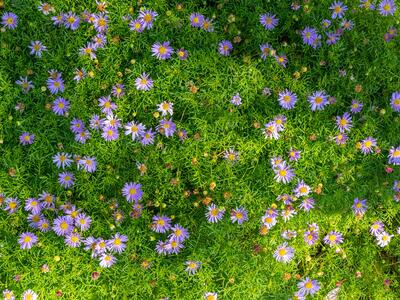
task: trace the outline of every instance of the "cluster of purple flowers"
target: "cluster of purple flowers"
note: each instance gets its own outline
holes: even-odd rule
[[[391,239],[394,235],[390,235],[389,233],[384,230],[384,223],[379,220],[376,220],[370,227],[370,234],[375,237],[377,245],[381,247],[385,247],[386,246],[390,243]]]
[[[134,31],[139,33],[145,31],[143,30],[148,30],[152,28],[155,20],[158,15],[155,11],[148,9],[142,8],[139,13],[139,15],[137,18],[133,19],[133,17],[129,15],[130,16],[125,17],[125,19],[129,20],[129,27],[131,31]]]
[[[279,139],[280,135],[279,133],[283,131],[287,120],[285,116],[283,115],[279,115],[269,122],[264,125],[263,133],[265,137],[266,138],[275,139],[275,140]]]
[[[384,39],[386,43],[390,42],[393,38],[398,36],[397,29],[394,27],[390,27],[386,33],[384,35]],[[400,104],[397,105],[400,107]]]
[[[205,31],[210,32],[214,31],[214,27],[211,19],[206,18],[204,15],[194,12],[196,13],[192,13],[189,18],[190,19],[190,23],[192,27],[204,29]]]
[[[275,60],[280,66],[285,67],[288,61],[288,60],[285,54],[277,54],[276,51],[270,44],[266,43],[260,45],[261,54],[261,58],[264,60],[265,60],[269,57],[271,57],[275,59]]]
[[[81,241],[84,246],[84,250],[91,251],[91,257],[99,259],[99,263],[102,268],[108,268],[112,266],[117,260],[114,254],[120,254],[125,251],[126,247],[126,243],[128,242],[128,237],[119,233],[115,233],[110,239],[106,240],[102,238],[96,238],[92,236],[89,236]]]
[[[310,223],[312,224],[308,224],[308,229],[304,232],[303,237],[304,240],[306,244],[310,246],[315,245],[319,238],[319,226],[315,223]]]
[[[160,255],[174,254],[178,254],[184,246],[183,242],[189,237],[189,233],[187,229],[178,224],[172,225],[169,217],[162,215],[155,215],[152,219],[151,227],[154,232],[159,233],[166,233],[171,231],[166,241],[158,240],[156,247],[156,252]],[[189,269],[188,272],[193,274],[197,270],[198,266],[192,266],[189,262],[188,267]],[[189,268],[190,264],[191,268]]]
[[[96,171],[97,167],[97,162],[95,157],[83,156],[83,157],[75,155],[73,159],[72,160],[72,155],[67,153],[58,153],[54,155],[52,159],[58,168],[62,168],[63,169],[68,167],[75,161],[77,165],[78,170],[83,169],[87,172],[91,173]],[[68,172],[60,173],[59,181],[61,177],[65,179],[62,180],[63,184],[66,184],[72,180],[73,180],[73,174]],[[65,178],[66,174],[70,174],[70,178]]]

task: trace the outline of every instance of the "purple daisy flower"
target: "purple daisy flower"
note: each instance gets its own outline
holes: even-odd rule
[[[41,41],[32,41],[29,47],[31,50],[30,54],[32,55],[36,55],[37,57],[41,57],[43,52],[47,50],[47,47],[43,45]]]
[[[394,0],[383,0],[379,3],[378,7],[379,13],[383,16],[394,15],[394,14],[396,10],[396,6]]]
[[[139,33],[144,31],[145,27],[144,26],[143,20],[139,18],[132,20],[129,23],[129,27],[131,31],[135,31]]]
[[[292,205],[292,204],[294,200],[292,196],[287,194],[281,194],[283,195],[278,195],[277,199],[278,201],[282,201],[285,205]]]
[[[33,134],[27,133],[29,132],[25,132],[20,135],[19,140],[22,145],[28,145],[33,144],[35,137],[35,135]]]
[[[300,159],[301,151],[297,150],[295,150],[292,148],[291,147],[289,153],[288,157],[289,155],[289,160],[292,161],[298,161]]]
[[[85,144],[87,140],[88,139],[92,136],[91,135],[89,131],[85,129],[80,132],[75,134],[75,140],[80,143],[83,144]]]
[[[58,168],[62,168],[69,167],[73,161],[71,158],[71,155],[67,153],[56,153],[58,154],[54,155],[52,159]]]
[[[94,49],[99,49],[104,48],[107,42],[107,39],[105,35],[100,33],[98,34],[92,38]]]
[[[283,91],[279,93],[279,97],[278,100],[281,107],[285,109],[290,109],[294,108],[296,101],[297,103],[297,98],[296,94],[286,89],[286,90]]]
[[[310,246],[314,245],[318,239],[319,237],[319,235],[317,231],[310,230],[306,230],[308,231],[305,231],[303,236],[305,243],[306,243]]]
[[[350,109],[352,113],[358,113],[362,110],[363,106],[363,104],[357,100],[353,100],[351,104],[351,105]]]
[[[201,28],[203,26],[204,20],[205,19],[203,15],[199,13],[192,13],[190,16],[190,22],[192,27],[194,27]]]
[[[37,236],[30,232],[25,232],[20,235],[18,242],[20,245],[21,249],[31,249],[34,244],[36,244],[38,240]]]
[[[65,244],[69,246],[69,247],[76,248],[80,246],[82,242],[81,243],[81,238],[80,234],[76,233],[71,233],[67,235],[66,234],[65,240]]]
[[[184,247],[185,246],[181,243],[173,239],[171,239],[167,242],[166,246],[167,254],[178,254]]]
[[[74,31],[75,30],[79,27],[80,21],[79,17],[77,17],[75,13],[71,12],[67,12],[63,17],[63,25],[67,28],[69,28]]]
[[[45,3],[40,2],[40,5],[38,6],[38,10],[44,14],[45,15],[49,15],[50,13],[55,11],[53,6],[48,3],[45,2]]]
[[[36,300],[38,299],[38,295],[33,291],[29,289],[25,291],[24,291],[22,295],[22,300]]]
[[[235,148],[230,148],[229,150],[225,150],[224,157],[223,155],[224,159],[225,159],[233,163],[237,161],[238,161],[239,157],[239,153],[238,152],[233,149]]]
[[[121,120],[115,116],[114,115],[113,113],[110,113],[106,115],[106,119],[102,121],[102,126],[107,127],[111,127],[117,129],[121,127],[122,127]]]
[[[118,84],[120,83],[116,84],[116,85],[112,87],[112,93],[111,93],[114,97],[119,98],[123,97],[125,95],[124,86],[123,84]]]
[[[335,135],[334,139],[337,145],[342,145],[346,144],[348,137],[346,134],[340,134],[336,136]]]
[[[377,243],[378,246],[383,247],[387,246],[390,242],[391,238],[395,235],[391,235],[384,231],[381,231],[380,233],[376,235],[376,239]]]
[[[54,202],[55,200],[55,196],[50,194],[51,193],[45,192],[43,190],[42,194],[39,194],[38,200],[42,201],[41,202],[42,207],[46,209],[53,209],[55,206]]]
[[[113,102],[112,103],[111,98],[110,96],[106,96],[104,97],[100,97],[98,100],[99,104],[97,105],[102,108],[101,109],[102,113],[106,114],[110,114],[114,111],[113,110],[117,109],[117,105]]]
[[[153,81],[149,76],[148,74],[144,73],[142,73],[140,77],[136,78],[135,83],[136,89],[139,90],[149,91],[152,87],[153,89]]]
[[[164,101],[158,105],[157,111],[161,112],[162,116],[165,116],[169,114],[172,116],[173,114],[173,103],[171,102]]]
[[[103,13],[99,13],[99,14],[94,16],[94,27],[96,31],[100,33],[105,33],[103,32],[107,31],[108,25],[109,20],[107,15]]]
[[[361,141],[361,149],[362,153],[367,154],[373,153],[373,146],[374,148],[377,144],[376,141],[377,140],[372,137],[367,137],[367,138]]]
[[[180,48],[180,49],[176,51],[176,53],[179,59],[182,60],[186,60],[188,56],[188,51],[183,48]]]
[[[332,22],[328,19],[324,19],[321,23],[322,27],[325,28],[325,29],[330,27],[331,23]]]
[[[23,77],[21,76],[19,80],[16,81],[16,84],[20,86],[21,86],[23,93],[28,93],[34,86],[31,81],[28,80],[27,77]]]
[[[93,115],[90,120],[89,125],[90,128],[96,130],[100,130],[100,128],[102,127],[102,123],[105,121],[103,119],[99,119],[101,118],[97,115]]]
[[[146,29],[151,29],[153,25],[153,23],[155,19],[158,15],[155,11],[151,10],[148,10],[144,9],[139,12],[139,19],[141,19],[143,23],[143,27]]]
[[[74,118],[70,123],[70,130],[75,134],[77,134],[81,132],[85,129],[85,126],[82,120]]]
[[[393,186],[393,190],[396,192],[400,192],[400,181],[395,180]]]
[[[141,144],[147,146],[145,145],[153,144],[154,142],[154,138],[156,133],[152,131],[151,127],[150,129],[144,132],[142,137]]]
[[[342,30],[348,30],[348,31],[352,29],[353,29],[354,25],[354,22],[350,20],[343,20],[340,25],[342,25],[340,26],[344,29]]]
[[[377,220],[379,221],[375,221],[371,226],[370,229],[370,233],[375,236],[376,236],[383,231],[384,227],[384,225],[381,221]]]
[[[237,94],[233,95],[230,102],[235,105],[238,106],[242,104],[241,100],[242,100],[239,93],[235,93]]]
[[[51,228],[50,225],[49,221],[46,219],[43,218],[38,222],[37,227],[41,232],[46,232],[50,231]]]
[[[52,108],[53,112],[57,115],[64,116],[66,115],[68,111],[70,106],[70,102],[67,100],[61,97],[57,97],[52,104]]]
[[[122,235],[118,233],[116,233],[111,239],[107,241],[107,246],[110,251],[118,253],[121,253],[125,250],[126,246],[127,241],[128,243],[128,238],[126,235]]]
[[[168,253],[167,244],[167,243],[161,240],[159,240],[156,245],[156,249],[155,247],[156,252],[160,255],[166,255]]]
[[[160,123],[157,127],[157,129],[159,132],[167,137],[171,137],[174,135],[176,128],[176,126],[172,119],[169,120],[163,119],[159,121],[161,122]]]
[[[51,94],[56,94],[60,92],[64,92],[65,87],[64,86],[64,82],[60,75],[55,78],[51,78],[53,77],[48,78],[47,83],[47,88],[50,90]]]
[[[315,28],[309,27],[305,27],[301,34],[303,41],[304,44],[312,46],[314,48],[316,48],[318,46],[319,42],[319,36]]]
[[[396,147],[393,146],[389,151],[388,158],[388,163],[391,164],[396,165],[400,165],[400,146]]]
[[[269,229],[270,229],[274,226],[275,226],[277,222],[277,218],[274,216],[266,213],[261,217],[261,221],[264,226]]]
[[[100,262],[100,267],[107,268],[111,267],[116,261],[116,258],[113,256],[109,254],[104,253],[101,255]]]
[[[146,128],[145,127],[142,123],[136,123],[133,121],[134,122],[129,122],[124,126],[125,130],[125,135],[130,135],[132,136],[132,140],[138,139],[139,137],[143,136],[144,132]]]
[[[375,9],[375,5],[370,1],[372,0],[360,0],[360,4],[359,7],[369,10],[373,10]]]
[[[332,19],[341,18],[343,18],[344,17],[344,13],[348,10],[347,6],[345,6],[342,2],[338,1],[335,1],[330,7],[329,9],[332,11]]]
[[[73,225],[74,219],[69,216],[59,216],[61,217],[57,217],[53,222],[53,226],[52,228],[55,233],[59,236],[65,236],[71,233],[73,230],[74,229]]]
[[[83,47],[79,49],[79,51],[80,55],[84,56],[88,56],[89,58],[93,60],[97,58],[96,51],[95,53],[96,48],[94,44],[94,43],[89,42]]]
[[[184,130],[179,129],[176,133],[180,140],[181,141],[183,141],[187,139],[187,134],[186,130]]]
[[[307,212],[314,208],[314,204],[315,202],[313,198],[305,198],[301,203],[299,206],[299,208],[306,212]]]
[[[279,22],[275,15],[274,15],[270,13],[266,13],[261,15],[259,20],[266,30],[271,30],[275,28]]]
[[[391,97],[390,104],[392,108],[395,112],[400,112],[400,92],[394,92]]]
[[[85,171],[91,173],[96,171],[97,164],[96,159],[95,157],[91,157],[85,156],[79,160],[77,164],[78,168],[79,169],[84,168]]]
[[[64,17],[66,17],[62,14],[60,15],[52,16],[51,19],[53,21],[53,25],[57,26],[61,26],[64,22]]]
[[[143,195],[143,192],[141,188],[142,186],[141,184],[133,182],[128,182],[130,183],[125,183],[124,187],[122,189],[122,195],[125,196],[126,200],[129,202],[136,202],[140,201]]]
[[[269,56],[271,56],[271,51],[272,53],[273,49],[271,45],[267,43],[263,44],[261,44],[260,47],[261,53],[261,57],[264,61]]]
[[[156,57],[160,60],[164,60],[169,59],[172,55],[174,51],[172,47],[170,46],[170,42],[168,41],[167,41],[160,43],[161,42],[157,42],[153,44],[151,49],[152,51],[152,55]]]
[[[233,46],[231,42],[226,40],[224,40],[219,43],[218,48],[219,53],[224,56],[228,56],[232,50],[233,48]]]
[[[331,45],[336,44],[340,37],[340,35],[339,35],[334,32],[328,32],[327,34],[326,32],[327,38],[326,43],[327,45]]]
[[[214,31],[214,27],[212,21],[210,19],[206,18],[205,18],[203,22],[202,29],[203,29],[208,32],[212,32]]]
[[[217,300],[218,295],[216,294],[218,293],[211,292],[207,292],[205,293],[204,294],[204,299],[207,300]]]
[[[311,109],[312,111],[319,110],[323,110],[325,106],[329,103],[328,101],[328,97],[325,93],[324,91],[317,91],[312,94],[313,95],[308,96],[308,101],[310,104]]]
[[[294,193],[296,197],[306,196],[310,193],[311,189],[307,184],[305,184],[303,180],[298,180],[298,183],[294,189],[293,192]]]
[[[288,166],[287,167],[285,162],[284,162],[280,164],[274,169],[275,176],[274,179],[279,183],[281,182],[285,184],[289,183],[295,176],[294,170]]]
[[[81,231],[85,231],[88,230],[92,221],[91,218],[83,213],[80,213],[76,216],[75,221],[75,226],[79,228]]]
[[[275,55],[274,57],[276,61],[280,66],[285,67],[286,67],[287,62],[288,62],[287,58],[285,54],[278,54],[280,55]]]
[[[1,20],[1,24],[7,29],[14,29],[16,28],[18,23],[18,19],[17,15],[12,12],[5,12],[2,16]]]
[[[275,121],[271,121],[264,125],[263,133],[265,137],[265,138],[276,139],[276,140],[280,138],[279,131],[277,125]]]
[[[186,268],[185,270],[188,274],[193,275],[197,272],[201,265],[201,262],[198,261],[194,261],[190,260],[185,262]]]
[[[350,130],[352,126],[352,120],[351,115],[347,112],[345,112],[342,117],[338,116],[336,118],[336,124],[340,132],[343,133]]]
[[[25,205],[24,207],[25,211],[30,212],[34,214],[36,214],[40,213],[42,208],[40,202],[35,198],[30,198],[25,201]]]
[[[320,285],[318,281],[317,280],[313,280],[308,277],[306,277],[306,278],[297,284],[297,286],[299,289],[299,294],[304,296],[308,295],[312,295],[311,296],[318,292],[320,288]]]
[[[69,172],[62,172],[64,173],[60,173],[58,177],[58,181],[61,186],[65,188],[70,188],[74,183],[74,177],[73,173]]]
[[[225,209],[224,208],[220,209],[214,204],[213,203],[207,207],[206,218],[207,216],[207,221],[211,223],[216,223],[222,219],[224,215],[225,211]]]
[[[182,242],[188,238],[189,236],[189,232],[185,228],[178,224],[177,224],[172,227],[169,229],[173,232],[168,236],[169,240],[174,240],[178,242]]]
[[[73,79],[78,82],[82,80],[82,79],[86,77],[86,71],[83,67],[82,69],[77,69],[74,71],[74,75],[75,75]]]
[[[278,157],[272,157],[270,160],[270,164],[273,169],[277,168],[280,164],[285,163],[286,165],[286,163],[282,158],[281,156],[276,156]]]
[[[171,228],[171,219],[168,217],[163,215],[159,216],[160,215],[154,215],[152,219],[151,229],[155,232],[160,233],[164,233],[170,230]]]
[[[325,236],[323,240],[325,244],[327,244],[331,246],[331,247],[336,246],[342,243],[343,243],[343,237],[341,233],[335,231],[331,231]]]
[[[2,295],[3,295],[3,299],[8,300],[15,300],[15,297],[13,291],[11,291],[7,289],[5,290],[3,290]]]
[[[42,219],[42,215],[39,211],[39,213],[35,213],[29,214],[27,218],[29,226],[32,228],[38,228],[38,225],[41,219]]]
[[[290,240],[296,237],[297,236],[297,232],[294,230],[286,230],[281,233],[281,237],[285,239],[286,240]]]
[[[240,225],[241,225],[246,221],[248,221],[248,212],[242,207],[238,207],[236,208],[231,210],[230,215],[230,216],[232,223],[236,223],[235,222]]]
[[[356,215],[361,215],[361,216],[366,212],[367,208],[366,200],[365,199],[361,199],[355,198],[354,201],[354,203],[352,207],[353,210]]]
[[[103,128],[102,136],[106,141],[110,141],[117,140],[119,138],[119,134],[118,129],[113,127],[107,126]]]
[[[295,250],[293,249],[295,248],[290,247],[287,242],[285,242],[277,247],[277,248],[273,255],[275,259],[279,262],[287,263],[291,261],[293,259]]]

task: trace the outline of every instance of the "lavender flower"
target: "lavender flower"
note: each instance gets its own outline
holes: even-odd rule
[[[270,13],[266,13],[261,15],[259,20],[262,25],[263,25],[266,30],[270,30],[274,29],[277,25],[278,24],[278,20],[275,15],[274,15]]]
[[[37,236],[32,233],[28,232],[25,232],[20,235],[18,242],[20,245],[21,249],[31,249],[33,245],[37,243],[38,239]]]
[[[225,211],[225,209],[224,208],[220,209],[214,204],[213,203],[207,207],[207,214],[206,212],[207,221],[211,223],[216,223],[222,219],[224,215]]]
[[[60,168],[64,169],[65,167],[69,167],[73,161],[71,158],[71,155],[67,153],[56,153],[58,154],[54,155],[52,159],[58,168]]]
[[[293,249],[295,248],[290,247],[287,242],[283,243],[284,244],[279,245],[273,255],[275,259],[279,262],[282,262],[287,263],[291,261],[293,259],[295,250]]]
[[[18,19],[17,15],[12,12],[4,12],[1,19],[1,24],[7,29],[12,29],[12,30],[16,28],[18,23]]]
[[[122,195],[125,196],[126,200],[129,202],[138,202],[143,196],[143,192],[141,188],[142,186],[141,184],[133,182],[128,182],[130,183],[125,183],[125,184],[122,190]]]
[[[324,108],[328,103],[328,98],[324,91],[317,91],[312,94],[313,95],[308,96],[308,101],[310,104],[311,109],[312,111],[319,110],[323,110]]]
[[[342,18],[344,17],[344,13],[348,10],[347,6],[345,6],[342,2],[338,1],[335,1],[330,7],[330,8],[332,11],[332,19],[338,18]]]
[[[395,112],[400,112],[400,92],[393,92],[390,100],[390,104],[392,108]]]
[[[161,216],[157,215],[155,216],[153,216],[152,221],[151,227],[154,232],[160,233],[164,233],[170,230],[171,228],[171,220],[169,217],[162,215]]]
[[[400,146],[396,147],[393,146],[389,151],[388,158],[388,163],[391,164],[396,165],[400,165]]]
[[[153,81],[150,77],[149,79],[149,75],[145,73],[142,73],[140,77],[138,77],[135,81],[135,85],[137,90],[141,90],[148,91],[152,88],[153,88]]]
[[[43,52],[47,50],[47,47],[43,45],[41,41],[32,41],[29,47],[31,50],[30,54],[35,55],[38,57],[41,57]]]
[[[33,144],[35,137],[35,135],[33,134],[27,133],[29,132],[25,132],[20,135],[19,140],[22,145],[28,145]]]
[[[64,116],[66,115],[69,109],[70,103],[69,101],[61,97],[57,97],[52,104],[52,108],[53,112],[57,115]]]
[[[327,244],[331,246],[331,247],[336,246],[342,243],[343,243],[343,237],[341,233],[334,231],[332,231],[326,235],[323,240],[325,244]]]
[[[224,40],[219,43],[218,48],[219,53],[224,56],[228,56],[232,50],[233,48],[232,43],[230,41]]]
[[[161,60],[165,60],[170,58],[172,55],[174,51],[172,47],[170,46],[170,42],[168,41],[160,43],[161,42],[157,42],[154,44],[153,45],[151,49],[152,51],[152,55],[156,57]]]
[[[281,107],[285,109],[290,109],[294,108],[296,101],[297,103],[297,98],[296,94],[286,89],[286,90],[283,91],[279,93],[279,97],[278,100]]]
[[[297,284],[297,286],[299,289],[299,294],[304,296],[308,295],[312,295],[311,296],[318,292],[320,288],[320,285],[318,281],[317,280],[313,280],[308,277],[306,277],[306,278]]]
[[[230,216],[232,223],[233,223],[237,222],[240,226],[241,225],[246,221],[248,221],[248,212],[242,207],[238,207],[236,208],[231,210],[230,215]]]

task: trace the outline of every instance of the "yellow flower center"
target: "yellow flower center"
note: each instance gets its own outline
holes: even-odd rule
[[[25,236],[23,240],[24,243],[28,243],[33,239],[29,236]]]
[[[131,195],[135,195],[137,192],[135,188],[130,188],[129,191],[130,196]]]
[[[150,14],[146,14],[143,19],[144,19],[145,23],[146,21],[147,23],[152,21],[152,16]]]
[[[284,256],[287,252],[286,248],[283,248],[278,251],[279,256]]]
[[[322,103],[323,100],[322,97],[319,96],[315,98],[315,103],[318,104]]]
[[[164,46],[161,46],[158,51],[159,51],[160,54],[165,54],[167,50],[166,49]]]
[[[282,177],[286,176],[287,172],[287,171],[283,169],[284,170],[280,170],[279,173],[279,175]]]
[[[63,222],[60,224],[60,228],[63,230],[67,230],[69,225],[67,224],[69,223]]]
[[[313,286],[312,282],[310,281],[308,282],[303,286],[307,289],[311,289]]]

